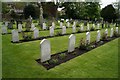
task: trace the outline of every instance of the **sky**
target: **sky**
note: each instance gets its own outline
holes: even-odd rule
[[[116,0],[101,0],[101,3],[102,3],[101,8],[103,8],[109,4],[111,4],[112,2],[115,2]],[[3,1],[4,2],[5,1],[5,2],[8,2],[8,1],[18,1],[19,2],[19,1],[38,1],[38,0],[0,0],[0,1]],[[53,0],[42,0],[42,1],[53,1]],[[84,0],[80,0],[80,1],[84,1]],[[68,0],[68,1],[70,1]],[[74,1],[74,0],[73,0]],[[79,0],[78,1],[79,1]],[[88,0],[89,1],[89,0]]]
[[[101,8],[103,8],[109,4],[113,4],[111,3],[117,1],[115,0],[101,0],[102,3]]]

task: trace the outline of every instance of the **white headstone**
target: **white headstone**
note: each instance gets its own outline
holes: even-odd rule
[[[66,26],[63,26],[62,29],[62,34],[66,34]]]
[[[84,28],[82,24],[80,30],[83,31],[84,31]]]
[[[68,21],[67,23],[67,27],[70,27],[70,23]]]
[[[74,51],[75,47],[75,42],[76,38],[74,34],[71,34],[69,37],[69,41],[68,48],[68,52],[70,52]]]
[[[51,48],[50,43],[47,39],[43,39],[40,43],[40,47],[41,51],[40,49],[41,53],[41,62],[47,61],[47,60],[51,59]]]
[[[60,28],[62,28],[63,27],[63,23],[61,21],[60,23]]]
[[[12,30],[12,41],[14,42],[18,42],[19,41],[19,37],[18,30],[14,30],[16,29]]]
[[[74,24],[72,27],[73,33],[77,32],[76,31],[76,28]]]
[[[34,35],[33,33],[34,39],[35,39],[39,37],[39,29],[38,28],[34,28],[34,32],[33,30]]]
[[[106,29],[105,32],[106,35],[108,35],[108,29]]]
[[[88,24],[87,29],[88,32],[90,29]]]
[[[95,24],[93,24],[93,28],[95,28]]]
[[[110,37],[113,37],[113,32],[114,32],[112,27],[111,30]]]
[[[50,29],[50,36],[54,36],[54,27],[51,26]]]
[[[22,32],[22,24],[18,24],[18,32]]]
[[[32,32],[34,29],[35,27],[36,29],[34,22],[33,24],[32,22],[31,27]]]
[[[118,27],[116,27],[116,32],[118,35]]]
[[[100,30],[98,30],[97,33],[97,37],[96,42],[99,42],[101,37]]]
[[[90,32],[87,32],[86,35],[86,43],[90,44]]]
[[[100,24],[98,23],[97,25],[97,29],[100,29],[99,26],[100,28]]]
[[[7,27],[8,26],[8,22],[5,22],[5,26]]]
[[[52,22],[52,26],[54,27],[55,30],[55,24],[56,23]]]
[[[43,30],[46,30],[46,23],[43,23]]]
[[[2,34],[7,34],[7,28],[4,24],[2,27]]]
[[[73,26],[77,27],[76,26],[76,22],[74,20]]]

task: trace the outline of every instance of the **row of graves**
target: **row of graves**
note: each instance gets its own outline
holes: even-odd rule
[[[55,66],[60,65],[60,64],[65,62],[78,56],[87,52],[104,44],[110,41],[120,37],[119,29],[118,28],[120,27],[114,27],[116,28],[111,27],[110,30],[110,35],[108,35],[108,29],[105,29],[104,33],[102,35],[100,26],[103,24],[97,23],[97,25],[93,23],[91,28],[89,24],[88,24],[77,26],[78,25],[77,21],[74,21],[72,25],[73,26],[69,26],[72,24],[69,22],[67,22],[67,25],[65,25],[61,22],[60,21],[60,26],[61,34],[57,36],[60,36],[69,35],[68,42],[68,49],[64,51],[56,53],[52,55],[51,52],[51,46],[50,41],[46,38],[52,38],[56,36],[57,35],[55,35],[54,31],[56,28],[56,26],[54,22],[52,22],[52,26],[48,29],[49,31],[49,35],[45,37],[39,37],[39,34],[40,30],[36,27],[34,23],[33,23],[29,20],[26,25],[30,27],[26,27],[26,31],[27,29],[29,33],[30,30],[34,33],[30,35],[33,36],[33,40],[30,36],[25,35],[26,32],[22,30],[23,26],[23,25],[19,23],[18,25],[18,29],[14,29],[11,31],[12,43],[16,43],[29,41],[36,40],[41,40],[40,45],[40,58],[35,60],[38,63],[43,66],[48,70],[55,67]],[[79,46],[75,47],[76,42],[76,38],[75,34],[80,33],[84,33],[82,32],[86,33],[86,38],[81,38],[79,42]],[[96,40],[92,42],[91,39],[91,31],[96,31],[97,37],[96,35]],[[2,27],[2,34],[7,34],[7,23],[4,23]],[[68,34],[66,32],[67,28],[72,28],[72,33]],[[45,30],[47,30],[47,26],[46,23],[43,23],[42,29]],[[24,38],[23,40],[20,40],[19,37],[20,37],[19,34],[22,34]],[[77,30],[76,28],[78,28],[78,32]],[[25,38],[26,38],[28,39],[25,40]]]
[[[49,34],[46,36],[41,36],[40,33],[41,29],[40,31],[39,29],[34,23],[33,24],[31,20],[27,20],[26,23],[26,30],[23,30],[23,26],[22,22],[18,24],[18,25],[17,29],[14,29],[10,31],[12,32],[8,34],[12,34],[12,40],[11,42],[15,43],[19,43],[24,42],[36,40],[41,40],[45,38],[49,38],[61,36],[73,34],[82,33],[89,31],[96,31],[101,29],[102,24],[100,23],[95,24],[93,23],[91,27],[89,23],[86,23],[80,25],[80,27],[78,21],[74,21],[72,25],[69,21],[65,24],[62,23],[64,22],[59,22],[60,24],[59,23],[59,28],[55,28],[57,27],[56,26],[54,22],[51,23],[51,27],[48,28],[46,24],[47,23],[43,23],[42,30],[48,31],[49,29]],[[5,22],[2,27],[2,34],[7,34],[8,32],[7,28],[8,24],[8,22]],[[67,33],[67,29],[70,28],[72,28],[72,33]],[[56,29],[60,29],[56,34],[55,31]],[[22,35],[22,39],[18,36]],[[110,26],[109,23],[108,26]]]
[[[119,31],[117,26],[116,29],[111,28],[110,35],[108,35],[108,29],[105,29],[104,33],[101,36],[101,32],[100,30],[96,31],[97,36],[96,37],[96,41],[91,42],[91,38],[92,34],[91,36],[90,32],[86,32],[86,39],[81,38],[79,42],[80,42],[80,45],[77,47],[75,47],[76,40],[76,36],[73,34],[70,35],[68,41],[69,39],[68,50],[61,52],[51,55],[51,48],[50,41],[46,39],[43,39],[40,43],[40,57],[41,55],[40,59],[35,60],[39,63],[39,64],[43,66],[48,70],[60,64],[65,62],[78,56],[89,51],[102,45],[106,43],[119,37],[120,37],[120,33],[117,31]]]

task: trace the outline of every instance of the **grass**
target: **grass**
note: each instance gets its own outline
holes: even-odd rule
[[[102,46],[95,49],[80,56],[73,59],[54,68],[49,70],[47,70],[42,66],[36,63],[38,62],[34,61],[40,57],[40,45],[39,45],[41,40],[39,40],[28,42],[16,44],[13,44],[9,41],[11,41],[11,34],[6,34],[8,35],[2,35],[2,55],[3,61],[2,59],[3,73],[3,78],[117,78],[118,76],[118,39],[116,39]],[[50,38],[47,40],[50,40],[51,44],[52,54],[62,51],[67,50],[68,44],[68,37],[70,36],[63,36],[61,37]],[[76,46],[80,45],[79,44],[79,40],[83,37],[85,40],[85,33],[78,33],[80,34],[75,34],[76,38]],[[91,32],[91,41],[95,41],[97,32],[95,31],[93,32]],[[104,29],[100,31],[102,32],[106,29]],[[108,29],[109,33],[110,35],[110,29]]]

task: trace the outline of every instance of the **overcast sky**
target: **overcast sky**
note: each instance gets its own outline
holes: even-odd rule
[[[112,2],[116,2],[116,0],[101,0],[102,3],[101,8],[103,8],[109,4],[112,4]]]

